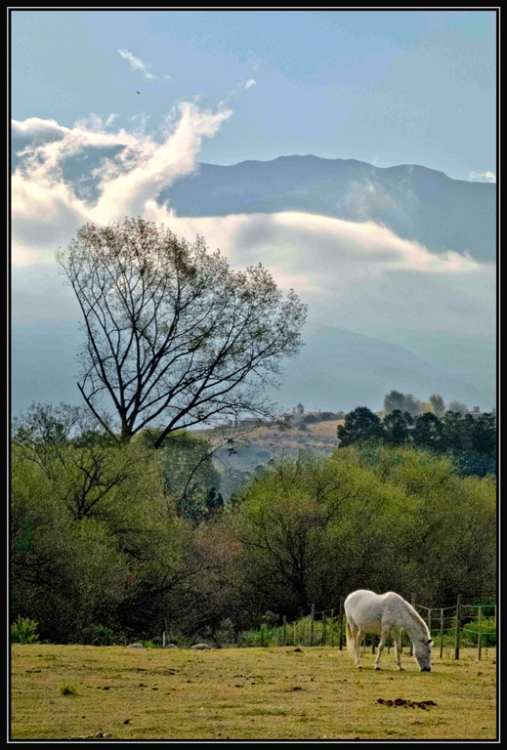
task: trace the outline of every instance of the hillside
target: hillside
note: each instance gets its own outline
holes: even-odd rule
[[[214,456],[214,465],[222,473],[220,491],[226,500],[230,497],[231,493],[253,474],[257,467],[264,467],[272,460],[277,461],[284,457],[297,455],[300,450],[311,452],[319,456],[330,455],[337,446],[337,427],[344,420],[331,420],[307,425],[307,430],[302,431],[295,427],[284,428],[263,426],[255,428],[232,428],[195,432],[205,437],[215,446],[227,439],[234,441],[217,451]]]

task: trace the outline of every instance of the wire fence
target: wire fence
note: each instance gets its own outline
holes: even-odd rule
[[[477,648],[478,660],[492,648],[497,646],[497,604],[488,604],[478,605],[462,604],[459,595],[456,605],[444,608],[432,608],[416,603],[413,595],[411,603],[427,624],[434,642],[434,649],[443,659],[444,649],[454,649],[454,659],[459,659],[460,648]],[[328,646],[343,649],[346,643],[345,627],[346,623],[342,597],[339,608],[317,612],[313,606],[310,614],[296,621],[290,622],[283,616],[281,625],[271,626],[264,623],[259,630],[242,632],[238,637],[237,645],[247,647],[263,647],[272,645],[301,647]],[[366,635],[363,640],[363,650],[370,647],[373,654],[380,637],[373,635]],[[412,644],[407,634],[402,631],[402,649],[407,648],[412,655]],[[386,644],[388,654],[394,644],[392,636],[389,634]]]

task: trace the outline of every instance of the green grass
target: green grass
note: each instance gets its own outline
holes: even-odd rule
[[[421,673],[405,651],[402,657],[406,672],[397,671],[393,654],[383,653],[381,671],[374,671],[372,651],[362,654],[363,670],[359,673],[346,651],[328,647],[303,648],[297,652],[294,647],[225,649],[197,652],[189,650],[131,649],[119,646],[107,647],[12,644],[11,732],[13,740],[101,738],[112,739],[356,739],[496,739],[496,657],[493,648],[477,663],[477,650],[462,650],[460,660],[455,662],[453,649],[446,649],[442,659],[434,652],[432,673]],[[379,699],[394,701],[399,698],[413,702],[434,701],[427,709],[377,703]],[[61,692],[61,685],[76,687],[72,700]]]

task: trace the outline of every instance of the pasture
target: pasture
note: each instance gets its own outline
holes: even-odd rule
[[[384,654],[381,672],[373,669],[374,654],[362,654],[363,671],[358,671],[346,651],[325,647],[236,648],[205,651],[148,649],[109,647],[11,644],[11,736],[13,740],[102,738],[111,739],[475,739],[496,738],[496,669],[494,649],[478,663],[476,650],[463,650],[457,662],[449,648],[441,659],[434,653],[432,673],[420,673],[413,659],[403,652],[405,672],[397,671],[393,652]]]

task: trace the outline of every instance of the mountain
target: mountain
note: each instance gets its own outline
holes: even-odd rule
[[[283,381],[283,407],[292,407],[301,401],[307,411],[350,411],[359,406],[366,406],[375,412],[382,408],[384,396],[393,389],[410,394],[425,401],[434,393],[440,393],[446,402],[456,399],[470,405],[480,405],[482,410],[488,410],[495,404],[473,385],[473,376],[460,370],[448,368],[432,359],[419,356],[402,347],[336,327],[322,327],[321,331],[304,337],[305,344],[300,355],[287,364]],[[276,399],[276,392],[271,392],[271,396]]]
[[[183,178],[160,194],[158,201],[162,205],[166,200],[179,216],[219,216],[242,213],[271,213],[285,211],[304,211],[359,222],[371,220],[386,226],[401,237],[416,241],[437,252],[452,250],[462,253],[468,252],[477,260],[494,262],[496,258],[496,184],[453,180],[441,172],[417,165],[402,165],[383,169],[354,159],[326,159],[310,155],[280,157],[270,161],[246,161],[229,166],[200,163],[196,173]]]
[[[335,327],[323,327],[320,331],[304,336],[305,345],[298,357],[285,361],[282,391],[271,390],[268,395],[283,408],[290,410],[300,401],[307,411],[349,411],[358,406],[366,406],[374,411],[382,409],[384,395],[394,389],[411,394],[424,401],[433,393],[440,393],[447,402],[456,398],[470,406],[479,405],[482,410],[489,410],[494,405],[488,395],[480,392],[473,384],[469,373],[450,369],[429,358],[419,356],[401,347]],[[76,384],[79,368],[75,358],[83,335],[80,331],[78,322],[55,322],[26,325],[14,325],[12,330],[11,349],[12,405],[13,414],[28,407],[33,400],[47,402],[80,404],[80,397]],[[34,363],[36,363],[36,388],[34,388]]]

